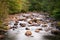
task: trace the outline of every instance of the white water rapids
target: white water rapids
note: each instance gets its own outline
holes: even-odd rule
[[[17,21],[19,22],[16,29],[15,30],[11,29],[9,29],[7,33],[8,35],[8,40],[47,40],[49,39],[45,39],[44,36],[47,35],[47,36],[50,35],[54,35],[52,34],[51,34],[51,30],[50,30],[47,29],[51,28],[53,29],[53,27],[51,27],[51,22],[48,22],[47,25],[46,23],[47,27],[43,27],[41,26],[45,24],[42,24],[42,23],[36,26],[29,26],[31,25],[27,22],[31,20],[30,16],[29,18],[26,19],[26,21]],[[31,15],[33,15],[31,17],[38,19],[39,19],[43,20],[43,22],[49,21],[49,19],[46,20],[45,18],[46,16],[36,13],[31,13],[33,14],[22,14],[19,16],[17,17],[20,18],[26,18],[21,15],[23,15],[27,16],[27,17]],[[26,27],[29,28],[32,33],[32,35],[30,36],[26,36],[25,33],[27,30],[25,29]],[[16,21],[10,21],[9,24],[10,27],[13,27],[15,22]],[[39,31],[41,32],[37,33],[34,31],[38,28],[41,28],[44,29]],[[19,24],[21,23],[25,23],[27,25],[25,27],[21,27]],[[45,30],[49,30],[48,31],[47,31]],[[32,36],[34,37],[31,37]]]

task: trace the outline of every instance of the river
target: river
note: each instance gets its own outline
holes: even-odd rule
[[[10,21],[8,26],[13,27],[13,26],[16,26],[17,28],[14,28],[14,31],[13,28],[8,30],[8,32],[7,32],[7,39],[6,40],[59,40],[59,37],[58,38],[56,38],[57,36],[55,36],[54,34],[51,33],[51,31],[52,29],[56,29],[55,27],[52,27],[52,25],[51,24],[53,24],[50,22],[50,19],[46,19],[47,16],[38,13],[32,13],[32,14],[21,14],[21,15],[17,16],[17,18],[19,18],[20,19],[21,18],[21,19],[24,19],[24,20],[20,20],[18,21],[17,25],[14,25],[15,24],[15,21]],[[34,25],[32,25],[27,22],[35,18],[36,19],[43,21],[41,23],[39,23],[39,25],[35,25],[35,24],[38,24],[34,22],[32,24],[34,24]],[[32,35],[31,36],[27,36],[25,35],[26,31],[27,31],[26,28],[29,28],[32,33]],[[40,30],[38,33],[37,32],[35,32],[36,29],[41,28],[42,30]],[[25,27],[23,27],[20,25],[20,23],[25,24]],[[47,26],[46,27],[43,27],[44,23],[45,22]],[[26,18],[25,20],[24,18]],[[43,22],[43,23],[42,23]]]

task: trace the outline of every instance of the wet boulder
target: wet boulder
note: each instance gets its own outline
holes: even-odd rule
[[[19,23],[19,21],[15,21],[15,23]]]
[[[46,25],[48,23],[44,21],[41,23]]]
[[[14,26],[18,25],[19,21],[15,21]]]
[[[7,30],[4,30],[0,29],[0,39],[3,39],[5,36],[5,32],[6,34]]]
[[[56,28],[60,30],[60,22],[59,20],[56,24]]]
[[[52,22],[50,20],[46,20],[47,23]]]
[[[32,24],[30,25],[32,26],[40,26],[40,24],[34,23]]]
[[[4,26],[8,26],[9,23],[5,23],[7,22],[3,23]]]
[[[26,20],[25,16],[24,18],[21,18],[17,21],[26,21]]]
[[[20,26],[25,27],[27,25],[24,23],[20,23]]]
[[[8,30],[4,30],[0,29],[0,35],[2,35],[6,33],[7,31]]]
[[[21,16],[25,17],[29,17],[31,15],[29,14],[24,14]]]
[[[5,35],[0,35],[0,39],[1,39],[5,38]]]
[[[17,23],[14,24],[15,26],[19,24]]]
[[[31,19],[28,23],[31,24],[32,24],[32,23]]]
[[[23,17],[30,18],[30,15],[23,15]]]
[[[34,31],[38,33],[39,32],[41,32],[39,31],[43,29],[42,28],[38,28]]]
[[[39,30],[35,30],[36,33],[37,31],[37,33],[41,31]]]
[[[54,25],[55,24],[51,23],[51,27],[54,27]]]
[[[56,30],[51,30],[51,33],[56,35],[60,35],[60,30],[58,30],[54,29]]]
[[[31,36],[32,34],[32,32],[30,31],[26,31],[25,35],[27,36]]]
[[[44,30],[47,32],[52,30],[54,28],[52,27],[48,27]]]
[[[42,28],[37,28],[37,30],[42,30]]]
[[[37,21],[37,24],[41,24],[43,22],[41,21]]]
[[[37,20],[36,18],[32,19],[29,21],[35,22],[36,24]]]
[[[43,25],[41,26],[43,27],[49,27],[45,24]]]
[[[25,28],[27,30],[31,30],[29,28]]]
[[[28,23],[30,24],[34,23],[38,23],[40,21],[38,19],[34,18],[35,19],[31,19]]]
[[[14,16],[14,18],[13,16],[11,20],[16,21],[18,20],[17,17]]]
[[[31,20],[34,22],[37,23],[38,20],[36,18]]]
[[[12,26],[14,27],[10,27],[10,29],[17,29],[17,26]]]

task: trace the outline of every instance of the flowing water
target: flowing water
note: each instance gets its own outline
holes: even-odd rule
[[[15,26],[17,27],[17,28],[13,30],[14,29],[9,29],[7,33],[8,34],[8,38],[5,40],[51,40],[49,39],[54,40],[56,40],[52,38],[54,37],[54,38],[56,37],[52,34],[51,33],[51,29],[56,29],[56,28],[51,26],[51,22],[49,22],[50,20],[45,18],[47,17],[44,15],[42,15],[37,13],[33,13],[31,14],[22,14],[16,17],[21,18],[29,17],[25,19],[27,20],[18,21],[18,24],[18,25],[15,25],[14,25],[15,21],[10,21],[8,26],[12,27]],[[39,25],[35,25],[33,26],[27,22],[29,21],[33,18],[38,19],[44,21],[42,22],[46,22],[47,27],[41,27],[45,24],[41,23]],[[29,28],[32,33],[32,35],[30,36],[26,36],[25,33],[27,31],[26,28]],[[40,30],[38,33],[34,31],[38,28],[42,28],[44,30]],[[24,24],[26,24],[25,27],[21,27],[21,25],[19,25],[21,23]],[[36,23],[32,22],[34,23],[32,24],[38,24]]]

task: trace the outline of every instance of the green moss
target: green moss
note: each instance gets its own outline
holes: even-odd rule
[[[57,22],[57,26],[59,26],[60,28],[60,22]]]

